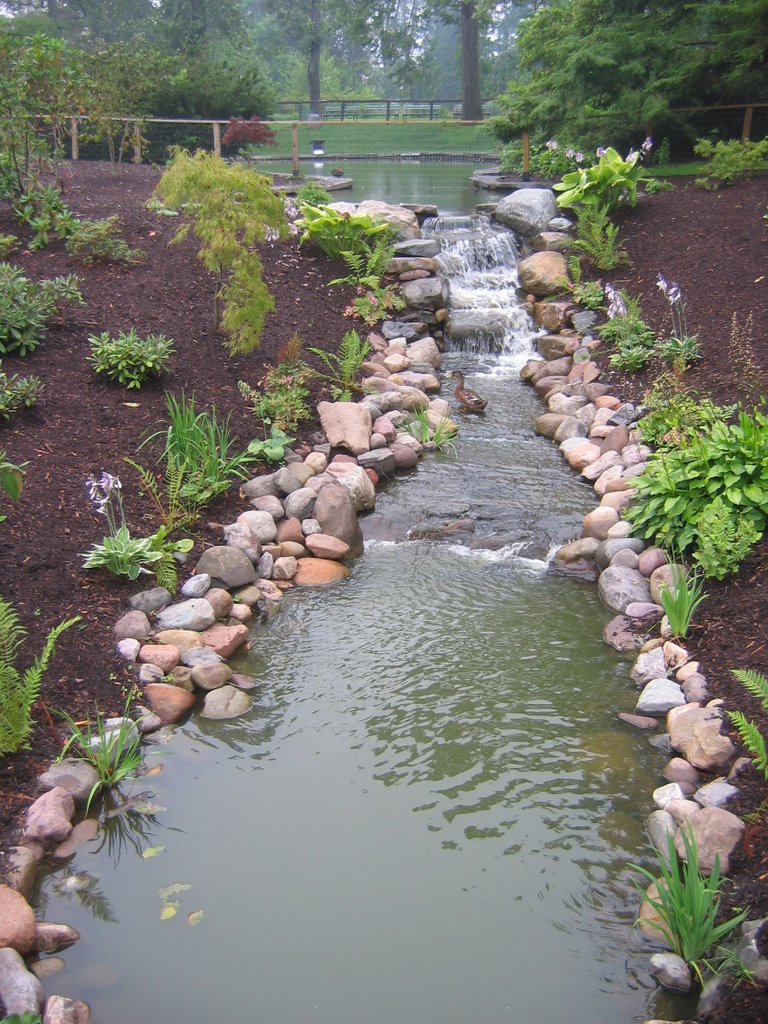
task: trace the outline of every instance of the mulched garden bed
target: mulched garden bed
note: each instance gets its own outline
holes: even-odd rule
[[[82,622],[61,637],[36,710],[32,750],[0,759],[0,850],[14,842],[25,807],[36,797],[36,778],[61,748],[59,709],[83,719],[97,703],[105,712],[119,712],[130,674],[115,658],[111,630],[129,595],[143,586],[121,585],[107,573],[83,572],[79,555],[103,537],[103,523],[90,507],[84,484],[87,475],[105,470],[122,477],[129,527],[146,535],[158,527],[151,507],[140,497],[138,475],[123,462],[165,418],[165,389],[194,395],[199,408],[213,405],[231,416],[231,426],[244,445],[258,433],[258,425],[238,391],[239,379],[255,384],[296,332],[305,344],[335,350],[352,323],[342,315],[350,292],[326,283],[345,271],[300,249],[294,240],[263,247],[266,278],[278,306],[268,318],[259,351],[232,359],[212,328],[214,281],[197,260],[194,240],[168,248],[177,220],[156,216],[144,207],[159,177],[155,168],[126,166],[116,178],[107,164],[81,163],[64,167],[65,197],[75,214],[96,219],[117,214],[124,237],[147,253],[138,267],[83,267],[67,256],[60,241],[36,254],[23,249],[10,257],[34,280],[77,272],[87,305],[65,311],[40,347],[25,359],[4,359],[4,372],[40,376],[46,387],[36,407],[0,426],[0,444],[13,462],[27,462],[24,492],[18,504],[0,496],[8,520],[0,525],[0,594],[14,604],[30,634],[22,664],[40,649],[48,628],[77,613]],[[745,362],[729,345],[733,312],[742,326],[752,315],[752,369],[768,395],[768,317],[766,181],[763,177],[712,194],[686,181],[673,191],[645,198],[623,217],[622,237],[633,263],[610,275],[613,284],[640,296],[647,322],[662,331],[669,310],[655,283],[659,273],[682,286],[687,304],[689,332],[698,334],[703,357],[685,379],[719,403],[736,402],[744,393]],[[768,727],[756,703],[731,677],[731,668],[752,668],[768,674],[768,647],[764,628],[768,582],[768,541],[761,541],[735,578],[709,585],[689,647],[700,661],[716,695]],[[130,329],[173,337],[176,353],[167,377],[131,393],[98,377],[86,361],[89,334]],[[752,908],[750,916],[768,916],[768,789],[751,769],[744,775],[734,811],[757,815],[733,864],[729,903]],[[194,532],[193,564],[205,546],[220,543],[221,525],[232,521],[244,508],[235,488],[209,508]],[[768,995],[742,984],[721,1019],[732,1024],[757,1024],[768,1020]],[[613,374],[618,394],[639,399],[651,377]],[[9,214],[1,211],[0,232],[19,231]]]

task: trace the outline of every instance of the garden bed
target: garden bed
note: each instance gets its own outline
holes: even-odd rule
[[[268,318],[260,350],[231,359],[211,326],[214,282],[195,259],[193,241],[167,248],[177,221],[147,212],[144,205],[159,177],[153,168],[128,166],[115,178],[105,164],[68,165],[63,174],[66,200],[77,215],[94,218],[118,214],[124,237],[147,252],[144,261],[132,268],[77,266],[58,242],[36,254],[23,250],[10,257],[33,279],[77,272],[87,306],[65,311],[40,347],[25,359],[5,359],[4,372],[38,375],[46,385],[37,407],[0,426],[0,444],[13,462],[27,462],[24,492],[18,504],[2,499],[8,518],[0,527],[0,595],[14,604],[30,634],[27,657],[39,650],[46,631],[62,619],[80,613],[83,622],[62,636],[36,712],[32,751],[0,759],[0,849],[14,839],[24,808],[36,795],[36,777],[61,748],[59,709],[83,719],[97,702],[105,711],[118,712],[130,675],[114,655],[111,628],[134,588],[100,572],[84,573],[79,555],[103,537],[103,526],[89,504],[84,484],[87,474],[104,470],[121,475],[129,527],[146,535],[158,527],[150,505],[140,497],[138,475],[122,462],[165,417],[165,389],[195,395],[199,408],[213,405],[227,414],[244,447],[259,429],[237,388],[240,378],[254,385],[295,332],[308,345],[335,349],[350,324],[342,312],[349,300],[347,290],[326,285],[341,269],[298,249],[294,241],[263,247],[265,275],[278,307]],[[686,378],[720,404],[742,397],[746,367],[728,347],[734,310],[742,326],[752,313],[752,359],[763,393],[768,393],[768,287],[764,275],[768,228],[764,178],[712,194],[687,183],[673,191],[645,199],[624,217],[622,235],[633,264],[610,275],[613,284],[641,297],[647,320],[661,331],[669,309],[654,283],[659,273],[684,288],[690,332],[698,334],[703,357]],[[767,726],[755,703],[731,677],[730,668],[751,668],[768,673],[768,649],[763,638],[768,578],[768,540],[759,544],[735,579],[709,584],[690,646],[700,660],[715,693]],[[163,333],[174,339],[176,353],[167,377],[131,392],[105,382],[86,362],[89,334],[132,328],[140,334]],[[732,903],[751,908],[751,917],[768,915],[768,830],[765,817],[751,826],[733,869]],[[235,489],[210,508],[194,532],[193,564],[205,546],[221,542],[220,524],[232,522],[244,506]],[[726,1019],[750,1024],[768,1018],[768,997],[743,986],[734,998]],[[755,810],[767,793],[751,771],[733,809],[742,814]],[[614,377],[616,391],[628,397],[641,397],[648,376]],[[1,232],[17,230],[5,212],[0,220]]]

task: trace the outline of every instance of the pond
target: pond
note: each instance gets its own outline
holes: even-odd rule
[[[70,923],[83,933],[48,987],[92,1004],[95,1024],[161,1019],[169,1024],[223,1018],[289,1024],[459,1024],[540,1019],[550,1024],[639,1022],[671,1009],[646,972],[648,950],[631,933],[638,901],[629,864],[650,861],[642,823],[664,756],[615,717],[634,702],[627,664],[601,642],[607,615],[592,586],[553,574],[547,564],[554,546],[579,533],[582,517],[595,503],[591,488],[567,470],[555,446],[532,433],[539,399],[519,382],[518,370],[532,349],[531,325],[513,310],[505,342],[448,347],[443,370],[460,369],[489,403],[483,417],[462,417],[448,389],[461,428],[453,451],[432,454],[380,492],[375,513],[363,518],[367,546],[348,580],[326,591],[290,590],[277,613],[252,627],[252,648],[240,667],[258,680],[253,711],[237,721],[213,722],[194,717],[147,759],[153,771],[117,798],[103,835],[44,876],[37,898],[41,916]],[[456,301],[468,303],[467,280],[492,309],[511,282],[505,265],[459,273],[457,245],[450,244]]]

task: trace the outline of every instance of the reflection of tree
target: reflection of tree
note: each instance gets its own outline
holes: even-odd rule
[[[130,849],[139,857],[148,846],[156,845],[156,829],[166,829],[172,831],[182,831],[165,825],[158,821],[156,815],[162,809],[151,803],[156,793],[150,790],[134,795],[124,800],[118,787],[113,787],[105,797],[106,811],[100,832],[101,843],[93,852],[99,854],[105,847],[114,866],[117,866],[123,853]]]
[[[53,885],[53,889],[59,897],[72,902],[77,901],[81,907],[99,920],[109,923],[119,923],[110,903],[100,888],[98,879],[93,875],[87,872],[72,872],[68,870]]]

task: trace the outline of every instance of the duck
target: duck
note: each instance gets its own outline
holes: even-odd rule
[[[451,375],[456,382],[454,393],[460,404],[460,411],[467,413],[471,412],[478,413],[482,413],[485,409],[487,405],[487,400],[483,399],[474,391],[464,387],[464,376],[462,371],[454,370]]]

